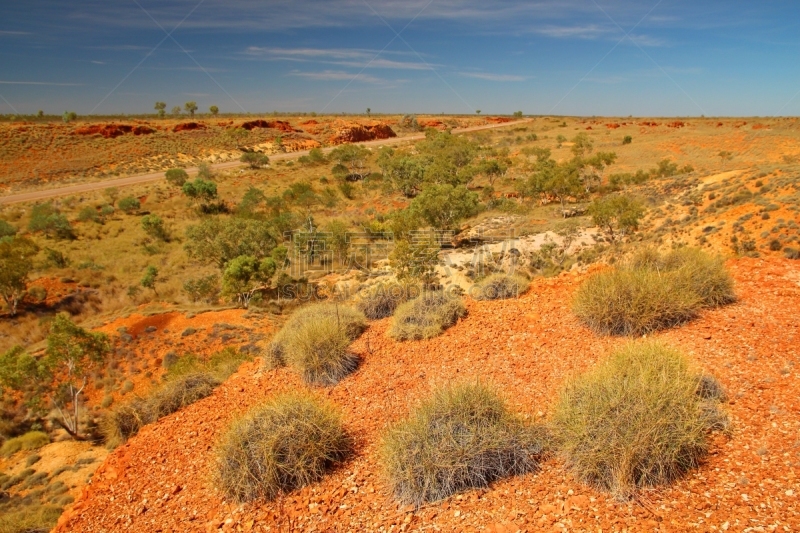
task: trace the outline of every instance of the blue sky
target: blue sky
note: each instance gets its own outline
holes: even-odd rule
[[[800,115],[800,1],[685,0],[536,0],[521,2],[498,0],[161,0],[5,0],[0,10],[0,113],[60,113],[68,109],[82,114],[149,113],[158,99],[170,107],[194,99],[203,111],[215,104],[224,112],[313,111],[399,113],[510,113],[519,109],[528,114],[694,116]]]

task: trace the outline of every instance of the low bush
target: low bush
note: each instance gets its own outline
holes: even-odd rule
[[[421,294],[421,290],[419,286],[413,284],[401,283],[381,283],[365,291],[361,294],[357,304],[358,309],[363,312],[367,319],[374,320],[392,316],[399,305],[415,298]]]
[[[638,254],[627,264],[619,268],[594,275],[579,288],[573,302],[573,311],[580,320],[599,333],[617,335],[641,335],[678,325],[694,318],[702,308],[721,306],[735,301],[733,282],[721,259],[709,256],[699,250],[681,249],[662,255],[652,250],[646,250]]]
[[[27,451],[36,450],[48,444],[50,440],[47,434],[39,431],[32,431],[20,436],[9,439],[0,447],[0,455],[7,457],[12,455],[20,451]]]
[[[50,531],[56,524],[63,511],[61,507],[50,505],[26,505],[4,511],[0,516],[0,533],[37,533]]]
[[[300,372],[306,382],[314,384],[333,385],[357,368],[358,357],[349,351],[349,345],[366,329],[366,320],[362,313],[354,309],[334,304],[315,304],[296,311],[274,338],[267,351],[267,364],[272,367],[287,364]]]
[[[470,295],[477,300],[491,300],[517,298],[527,290],[530,284],[528,280],[518,275],[511,275],[498,273],[487,277],[479,283],[473,286],[470,290]]]
[[[461,298],[448,295],[442,291],[424,292],[420,297],[405,303],[396,309],[389,335],[397,340],[411,340],[428,339],[440,335],[443,331],[452,326],[467,313],[466,308]]]
[[[351,448],[351,442],[342,425],[340,414],[333,406],[306,394],[294,394],[279,397],[264,405],[254,409],[231,425],[217,449],[216,474],[217,485],[229,498],[242,502],[260,499],[273,499],[282,492],[298,489],[321,479],[329,467],[343,459]]]
[[[105,416],[101,425],[101,430],[108,446],[115,447],[123,443],[139,432],[141,428],[198,401],[210,395],[221,381],[209,373],[195,373],[184,375],[169,381],[145,398],[137,397],[113,410]]]
[[[502,400],[492,389],[480,384],[463,384],[437,391],[432,398],[424,402],[407,418],[388,430],[383,439],[381,451],[382,461],[393,493],[400,502],[417,506],[446,498],[455,493],[474,488],[485,487],[497,479],[533,471],[545,449],[545,433],[541,429],[527,424],[509,411]]]
[[[579,479],[623,499],[630,497],[638,488],[668,483],[700,464],[708,449],[707,434],[726,418],[718,403],[719,394],[708,390],[709,378],[704,380],[681,353],[656,342],[634,342],[618,350],[592,370],[567,382],[559,397],[552,422],[555,442],[570,468]]]

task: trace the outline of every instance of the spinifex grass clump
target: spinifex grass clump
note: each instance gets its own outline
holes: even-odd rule
[[[681,353],[655,342],[636,342],[621,348],[592,370],[567,382],[559,397],[552,422],[555,441],[569,467],[579,479],[624,499],[632,495],[638,488],[668,483],[700,464],[708,449],[708,434],[728,418],[719,408],[719,398],[723,397],[717,383],[695,371]]]
[[[518,275],[500,274],[494,274],[487,277],[470,290],[470,295],[477,300],[491,300],[515,298],[519,296],[528,290],[530,284],[528,280]]]
[[[397,499],[404,503],[416,505],[439,500],[461,491],[486,486],[495,480],[535,470],[544,448],[544,432],[539,428],[530,426],[509,411],[502,400],[492,389],[480,384],[465,384],[438,391],[412,413],[410,417],[398,423],[385,434],[382,446],[382,459],[390,485]]]
[[[342,425],[340,414],[334,407],[307,394],[294,394],[279,397],[264,405],[254,409],[231,425],[217,449],[217,484],[228,497],[240,502],[275,498],[279,493],[300,488],[321,479],[328,468],[343,459],[350,449],[351,442]]]
[[[364,292],[361,296],[358,302],[358,309],[362,311],[368,320],[375,320],[391,316],[393,315],[398,306],[421,295],[421,288],[417,285],[402,283],[381,283]]]
[[[268,360],[272,366],[280,366],[286,364],[296,369],[307,383],[323,385],[333,385],[357,368],[358,362],[357,356],[348,350],[350,343],[360,335],[366,327],[366,321],[363,314],[351,308],[334,304],[316,304],[300,310],[293,314],[282,329],[275,337],[268,350]]]
[[[424,292],[420,297],[405,303],[396,309],[389,335],[398,340],[411,340],[428,339],[440,335],[443,331],[452,326],[461,318],[465,316],[467,311],[461,298],[449,295],[442,291]]]
[[[646,250],[636,256],[625,266],[597,274],[588,279],[578,290],[573,303],[574,312],[584,323],[599,333],[617,335],[641,335],[681,324],[695,317],[702,308],[719,306],[734,302],[736,298],[733,288],[733,281],[720,258],[711,257],[699,250],[681,249],[662,255],[652,250]]]

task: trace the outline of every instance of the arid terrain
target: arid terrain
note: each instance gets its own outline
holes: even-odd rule
[[[49,200],[0,205],[4,242],[32,242],[31,252],[3,252],[8,265],[27,253],[22,286],[6,284],[19,301],[0,314],[0,353],[8,370],[0,378],[3,393],[1,443],[36,432],[42,440],[34,447],[0,454],[0,514],[17,517],[0,523],[0,533],[54,529],[59,532],[186,531],[800,531],[800,322],[800,123],[799,119],[502,117],[456,116],[294,116],[83,119],[68,124],[42,121],[0,122],[0,186],[5,196],[159,172],[158,179],[59,196]],[[645,487],[626,500],[580,480],[555,449],[534,470],[416,507],[396,501],[382,462],[381,442],[387,431],[434,391],[451,383],[485,381],[528,424],[549,424],[564,385],[640,335],[604,335],[581,321],[573,310],[578,290],[597,274],[616,270],[643,250],[696,249],[723,259],[737,299],[644,335],[682,351],[694,366],[717,379],[726,393],[727,430],[710,433],[708,453],[699,464],[669,484]],[[308,391],[338,407],[353,450],[321,479],[275,498],[241,503],[227,496],[216,481],[217,447],[230,424],[256,405],[291,391]],[[271,364],[272,342],[294,312],[322,300],[349,307],[379,284],[399,281],[459,293],[467,312],[434,338],[401,341],[392,335],[393,316],[370,321],[348,348],[358,366],[332,385],[309,384],[294,368]],[[174,380],[176,364],[208,371],[222,352],[237,364],[208,395],[144,425],[125,442],[111,442],[102,421]],[[51,360],[58,318],[108,341],[100,361],[86,361],[77,439],[58,422],[67,380],[64,370],[31,370]],[[473,289],[492,274],[520,274],[531,287],[508,299],[478,300]],[[602,218],[603,200],[624,199],[625,213]],[[160,179],[164,170],[189,168],[181,183]],[[267,155],[272,161],[237,164],[245,154]],[[391,138],[391,146],[359,145]],[[450,128],[490,128],[447,134]],[[22,514],[42,517],[23,525]]]

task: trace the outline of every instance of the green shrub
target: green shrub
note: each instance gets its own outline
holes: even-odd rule
[[[141,205],[140,201],[137,198],[130,196],[120,199],[117,207],[128,215],[140,209]]]
[[[357,308],[364,313],[367,319],[371,320],[375,320],[391,316],[399,305],[420,295],[420,287],[414,284],[402,283],[380,283],[361,294],[357,304]]]
[[[100,222],[100,216],[96,208],[90,206],[86,206],[78,213],[77,220],[81,222]]]
[[[682,249],[662,255],[652,250],[646,250],[636,255],[627,265],[591,276],[578,290],[573,301],[573,310],[577,317],[588,326],[599,333],[617,335],[640,335],[681,324],[696,317],[701,308],[720,306],[735,301],[733,282],[720,258],[711,257],[698,250]]]
[[[343,459],[351,448],[351,442],[342,425],[341,416],[333,406],[306,394],[293,394],[279,397],[264,405],[254,409],[231,425],[217,449],[216,473],[217,485],[231,499],[242,502],[250,501],[262,498],[271,499],[283,492],[298,489],[321,479],[328,468]]]
[[[0,219],[0,238],[7,237],[14,237],[17,233],[17,228],[8,222]]]
[[[446,329],[454,325],[458,320],[466,315],[466,308],[461,298],[448,295],[441,291],[430,291],[415,299],[400,305],[395,312],[393,321],[389,332],[390,336],[397,340],[416,340],[433,338],[439,335]]]
[[[169,184],[178,187],[182,187],[189,177],[187,173],[184,169],[176,168],[166,170],[165,177]]]
[[[334,318],[338,324],[342,327],[351,341],[359,337],[366,328],[366,320],[362,313],[350,307],[326,303],[317,303],[302,308],[294,312],[283,327],[275,336],[269,350],[276,353],[279,361],[283,361],[283,354],[285,354],[287,341],[293,336],[295,331],[301,328],[304,324],[323,320],[329,318]]]
[[[528,280],[518,275],[498,274],[494,274],[489,276],[474,286],[470,290],[470,295],[477,300],[493,300],[500,299],[517,298],[528,289],[530,284]]]
[[[41,232],[50,237],[60,240],[73,239],[75,235],[71,226],[67,218],[56,209],[50,202],[42,204],[38,204],[33,207],[31,211],[31,218],[28,225],[28,230],[32,232]]]
[[[32,431],[20,436],[7,440],[0,448],[0,455],[7,457],[12,455],[20,451],[36,450],[50,443],[49,436],[45,433],[38,431]]]
[[[552,422],[555,441],[568,466],[579,479],[624,499],[630,497],[638,488],[668,483],[700,464],[708,449],[707,435],[724,416],[713,397],[704,400],[701,377],[681,353],[655,342],[636,342],[619,349],[597,367],[567,382],[559,397]]]
[[[410,417],[396,424],[384,436],[381,449],[382,460],[393,493],[400,502],[417,506],[446,498],[455,493],[473,488],[485,487],[495,480],[534,470],[544,449],[545,435],[541,429],[525,424],[520,418],[508,411],[504,403],[492,389],[480,384],[463,384],[438,391],[412,413]]]

